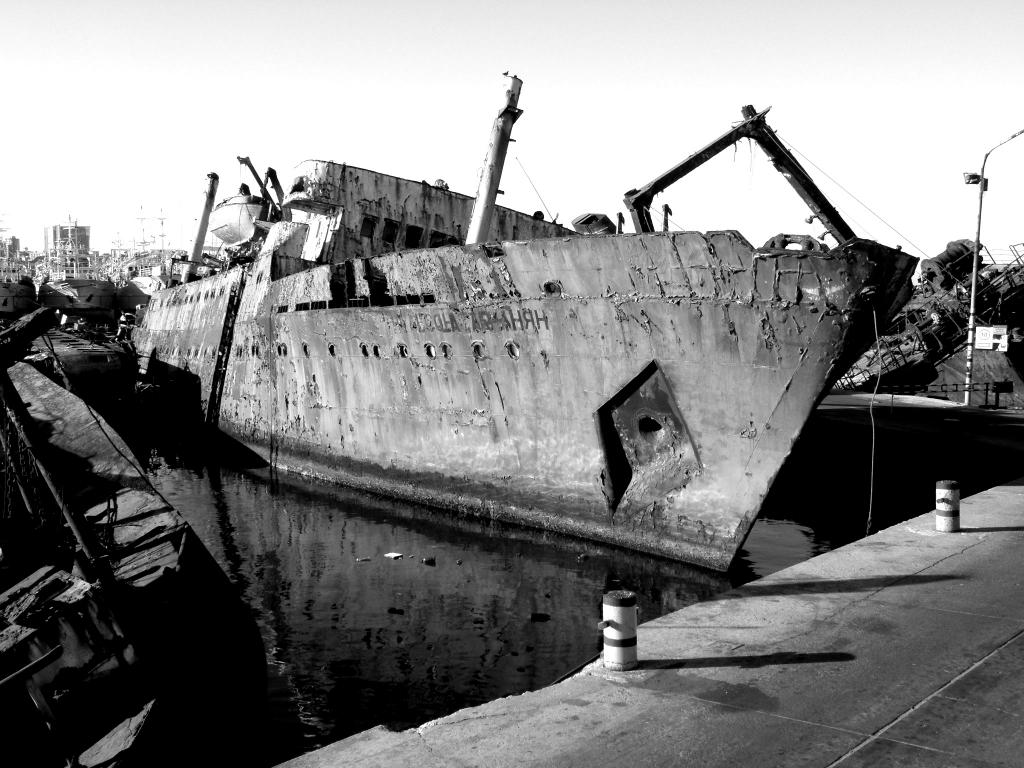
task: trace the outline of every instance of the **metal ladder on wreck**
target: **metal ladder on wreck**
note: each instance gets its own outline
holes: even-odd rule
[[[227,303],[221,338],[218,347],[215,365],[211,382],[210,395],[207,405],[205,420],[207,424],[214,426],[218,425],[220,407],[229,358],[234,336],[234,329],[237,315],[246,281],[246,273],[243,269],[237,282],[232,286]]]
[[[958,282],[951,291],[938,291],[932,300],[913,309],[929,316],[930,322],[922,325],[911,320],[906,309],[899,314],[871,348],[840,378],[834,388],[841,390],[853,390],[865,387],[877,377],[881,378],[914,364],[927,362],[935,367],[966,348],[969,314],[969,286]],[[1024,296],[1024,243],[1009,246],[1013,257],[993,279],[977,289],[977,322],[990,325],[999,316],[1004,305],[1019,302]]]

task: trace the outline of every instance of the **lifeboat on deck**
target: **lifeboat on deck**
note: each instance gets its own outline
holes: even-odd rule
[[[249,194],[238,194],[219,203],[210,214],[209,231],[227,246],[236,246],[251,240],[257,230],[256,221],[266,217],[267,203],[263,198]]]

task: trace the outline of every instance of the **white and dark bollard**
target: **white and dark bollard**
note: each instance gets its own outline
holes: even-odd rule
[[[627,590],[616,590],[604,594],[602,615],[603,619],[597,626],[603,630],[603,666],[613,671],[625,671],[633,669],[637,666],[637,625],[638,607],[635,593]]]
[[[936,482],[935,520],[936,530],[942,532],[956,532],[960,530],[960,489],[958,481],[946,480]]]

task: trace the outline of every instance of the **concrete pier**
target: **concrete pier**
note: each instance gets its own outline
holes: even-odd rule
[[[566,681],[532,693],[500,699],[399,733],[375,728],[285,763],[286,768],[325,768],[414,765],[423,768],[459,766],[729,766],[821,766],[1020,766],[1024,749],[1024,487],[1023,479],[962,500],[960,533],[938,533],[931,512],[752,583],[642,625],[638,632],[639,667],[630,672],[608,672],[596,662]],[[595,623],[600,615],[600,595],[595,595]]]

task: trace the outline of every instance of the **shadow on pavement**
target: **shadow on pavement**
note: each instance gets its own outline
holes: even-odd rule
[[[851,661],[856,658],[853,654],[841,652],[800,653],[798,652],[779,652],[769,654],[714,657],[699,657],[684,659],[643,660],[639,662],[638,668],[648,670],[682,669],[714,667],[733,667],[754,668],[772,665],[818,663]]]
[[[966,577],[956,574],[908,574],[904,575],[894,575],[874,576],[850,579],[832,579],[808,581],[775,581],[764,583],[756,581],[744,585],[742,592],[733,591],[718,595],[713,598],[718,600],[743,599],[768,595],[807,594],[821,594],[875,591],[887,587],[929,583],[952,580],[962,581]],[[971,529],[975,531],[998,529]]]

